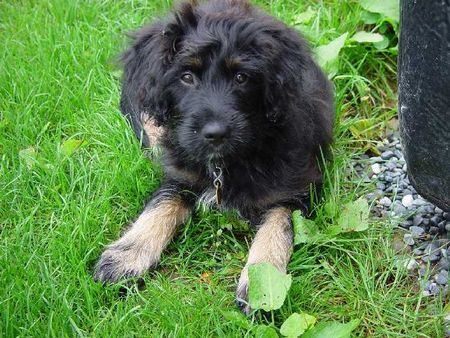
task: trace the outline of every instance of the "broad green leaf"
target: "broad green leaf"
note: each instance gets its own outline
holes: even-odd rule
[[[329,201],[327,201],[324,206],[325,215],[331,218],[335,218],[333,217],[338,213],[338,209],[336,204],[335,201],[331,200]]]
[[[344,46],[347,39],[348,33],[345,33],[329,43],[325,45],[320,46],[315,49],[315,52],[318,64],[326,70],[330,75],[334,75],[338,69],[338,57],[341,50]]]
[[[271,264],[267,263],[261,263],[259,264],[251,265],[248,270],[249,280],[249,301],[251,308],[255,310],[262,309],[265,311],[275,310],[280,308],[283,304],[292,282],[292,276],[281,272]]]
[[[362,43],[378,43],[383,41],[383,37],[381,34],[368,32],[362,31],[358,31],[352,36],[352,40]]]
[[[245,329],[249,330],[252,326],[247,317],[245,316],[244,316],[242,312],[232,311],[222,311],[222,314],[225,319],[231,323]]]
[[[294,17],[294,24],[302,24],[309,23],[311,20],[316,14],[316,12],[309,6],[306,11],[303,12]]]
[[[399,0],[359,0],[361,6],[367,11],[375,13],[379,13],[399,23]]]
[[[277,338],[279,337],[274,328],[264,325],[259,325],[257,328],[255,335],[255,338]]]
[[[359,320],[353,320],[345,324],[340,323],[336,322],[323,322],[319,324],[310,330],[307,331],[301,338],[349,338],[351,333],[359,324]]]
[[[362,231],[367,230],[368,226],[369,208],[367,200],[364,198],[359,198],[358,200],[348,203],[343,207],[341,214],[337,221],[337,225],[341,230],[341,232],[345,232]]]
[[[369,25],[377,23],[381,18],[380,14],[378,13],[374,13],[366,11],[363,11],[361,18],[364,23],[365,24]]]
[[[61,150],[64,155],[66,156],[70,156],[80,147],[84,144],[84,141],[83,140],[75,139],[71,139],[64,141],[61,146]]]
[[[306,219],[302,215],[301,211],[297,210],[292,213],[292,219],[294,231],[294,244],[308,243],[313,242],[319,238],[320,234],[316,225],[314,221]]]
[[[28,169],[30,169],[37,163],[36,156],[36,151],[34,147],[28,147],[30,148],[23,149],[19,151],[19,158],[23,161],[24,161]]]
[[[307,330],[314,326],[316,322],[316,318],[315,317],[305,313],[297,314],[299,313],[293,313],[290,317],[289,316],[282,325],[280,329],[280,333],[284,336],[291,337],[298,337],[304,333]]]
[[[375,48],[378,50],[382,50],[386,49],[389,45],[390,41],[389,41],[388,37],[387,37],[383,35],[383,40],[380,42],[374,43]]]

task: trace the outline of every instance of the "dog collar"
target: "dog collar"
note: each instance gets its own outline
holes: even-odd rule
[[[223,180],[222,182],[223,176],[223,172],[221,168],[217,166],[216,166],[213,172],[214,179],[213,180],[213,184],[215,188],[215,197],[217,205],[220,205],[222,200],[222,194]]]

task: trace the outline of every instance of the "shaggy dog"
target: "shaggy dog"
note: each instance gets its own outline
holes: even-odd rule
[[[237,297],[246,312],[250,310],[246,303],[248,284],[248,266],[259,262],[269,262],[284,272],[293,249],[292,210],[297,209],[308,212],[311,187],[320,188],[321,174],[317,158],[332,140],[332,131],[334,116],[331,86],[326,77],[312,59],[310,50],[298,32],[242,0],[213,0],[205,3],[184,2],[169,16],[141,29],[135,34],[133,44],[123,55],[124,73],[121,108],[145,147],[151,147],[158,143],[163,149],[164,180],[145,207],[142,213],[120,239],[107,247],[97,264],[95,279],[104,282],[115,282],[121,278],[140,275],[158,264],[162,252],[173,237],[177,229],[190,215],[199,200],[214,203],[217,207],[237,210],[258,229],[250,250],[248,260],[239,279]]]

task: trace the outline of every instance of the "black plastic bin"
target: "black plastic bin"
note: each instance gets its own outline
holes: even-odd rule
[[[399,104],[400,128],[410,181],[421,195],[442,209],[449,211],[450,207],[450,0],[401,0],[401,22],[399,68]]]

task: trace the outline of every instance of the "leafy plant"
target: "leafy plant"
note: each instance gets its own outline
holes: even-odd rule
[[[262,309],[266,311],[279,309],[283,304],[292,282],[292,277],[281,272],[272,265],[268,263],[260,263],[262,264],[251,265],[249,268],[249,278],[250,282],[249,287],[249,299],[250,305],[254,310]]]
[[[318,241],[325,241],[333,238],[342,233],[355,232],[359,232],[368,229],[369,206],[367,200],[363,198],[348,203],[343,206],[341,211],[339,217],[335,217],[337,211],[332,204],[325,205],[324,209],[331,213],[331,219],[335,219],[334,223],[326,229],[326,232],[320,232],[314,221],[305,218],[300,211],[294,211],[292,218],[293,219],[294,235],[294,244],[312,243]]]
[[[273,311],[282,307],[292,282],[292,276],[279,271],[272,265],[268,263],[261,263],[249,266],[249,298],[250,306],[255,310]],[[293,313],[284,321],[279,330],[280,334],[284,336],[293,338],[297,337],[344,338],[350,337],[350,333],[358,326],[360,320],[353,320],[346,324],[331,321],[321,323],[315,327],[317,320],[315,316],[303,312],[301,313]],[[255,333],[255,337],[268,338],[279,337],[273,326],[261,325],[257,325]],[[233,312],[226,312],[223,316],[227,319],[239,322],[241,327],[248,327],[241,314]]]

